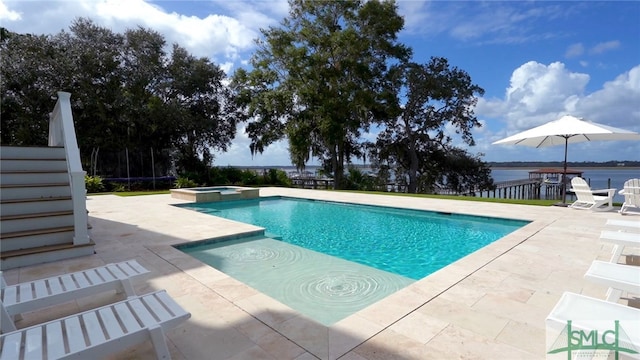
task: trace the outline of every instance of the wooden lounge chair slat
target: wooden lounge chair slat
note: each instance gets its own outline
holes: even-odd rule
[[[67,274],[61,276],[61,279],[66,291],[72,291],[78,289],[78,287],[71,276]]]
[[[2,343],[2,350],[0,354],[0,360],[14,360],[20,358],[20,351],[22,346],[23,336],[23,332],[14,332],[7,335]]]
[[[25,348],[25,353],[24,358],[26,359],[35,360],[42,359],[43,354],[43,350],[42,348],[43,344],[42,337],[42,327],[36,327],[26,331]]]
[[[52,295],[60,294],[64,291],[61,283],[60,278],[54,277],[56,278],[51,278],[48,280],[49,284],[49,288],[51,292]]]
[[[62,331],[62,322],[58,321],[47,324],[45,327],[47,356],[50,359],[54,359],[62,357],[66,353],[65,348],[65,340]]]
[[[78,317],[74,316],[74,317],[65,318],[64,322],[65,330],[70,352],[74,352],[79,351],[85,347],[86,347],[85,339],[81,325]]]
[[[114,306],[117,314],[120,320],[125,328],[126,332],[129,333],[136,331],[142,328],[142,327],[129,308],[126,304],[121,303]]]
[[[109,271],[117,278],[119,279],[123,279],[128,277],[126,273],[121,270],[120,267],[114,264],[108,266]]]
[[[135,299],[130,302],[131,308],[141,323],[146,327],[148,327],[156,324],[157,322],[149,312],[145,306],[140,299]]]
[[[41,297],[48,296],[49,294],[48,287],[45,280],[34,281],[35,295],[35,297]]]
[[[31,283],[24,283],[26,284],[21,284],[19,287],[19,297],[20,301],[27,301],[33,299],[33,294],[31,286]]]
[[[104,282],[95,269],[91,269],[84,272],[84,273],[91,283],[93,285],[95,285],[100,284]]]
[[[117,280],[117,278],[105,267],[101,267],[97,269],[97,271],[98,273],[103,280],[104,282],[108,282]]]
[[[166,292],[162,292],[157,294],[157,298],[165,305],[174,316],[180,316],[185,314],[186,313],[184,309],[177,304],[174,299],[169,296]]]
[[[137,261],[129,261],[125,263],[134,271],[129,275],[137,274],[135,275],[142,274],[148,272],[148,270],[140,265]]]
[[[100,344],[106,341],[107,339],[100,324],[100,322],[95,312],[90,312],[83,315],[82,317],[89,340],[90,345],[93,346]]]
[[[113,311],[112,307],[105,308],[101,308],[98,312],[108,336],[111,339],[119,337],[123,335],[124,333]]]
[[[14,304],[17,302],[17,287],[8,287],[4,289],[3,288],[2,296],[2,300],[5,305],[6,306]]]
[[[152,311],[155,318],[160,322],[165,321],[171,318],[172,316],[158,300],[155,296],[146,296],[142,299],[147,305],[151,312]]]
[[[608,219],[606,223],[606,225],[613,226],[617,226],[635,228],[640,229],[640,219],[636,220],[624,220]]]
[[[77,283],[79,288],[85,288],[90,286],[91,285],[86,276],[84,272],[79,272],[81,273],[76,273],[72,274],[72,277],[76,283]]]

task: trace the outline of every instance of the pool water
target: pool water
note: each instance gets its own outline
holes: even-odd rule
[[[284,242],[411,279],[418,280],[499,239],[525,225],[527,221],[413,210],[354,204],[275,197],[236,201],[186,204],[180,206],[216,216],[264,227],[266,231]]]
[[[223,241],[218,241],[196,246],[190,244],[177,247],[182,251],[271,297],[285,304],[291,308],[324,325],[328,326],[376,302],[414,282],[412,279],[316,252],[278,240],[262,236],[255,236]]]
[[[198,192],[205,192],[218,191],[223,194],[232,194],[237,192],[237,188],[229,187],[205,187],[203,188],[194,188],[191,190]]]

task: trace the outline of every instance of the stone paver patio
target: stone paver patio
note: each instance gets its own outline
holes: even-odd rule
[[[167,334],[169,347],[174,359],[335,359],[352,360],[371,359],[539,359],[545,357],[545,318],[565,290],[600,298],[605,298],[606,288],[585,281],[583,275],[594,259],[609,260],[611,246],[598,240],[607,219],[622,219],[617,212],[597,213],[566,208],[516,205],[281,188],[262,188],[261,196],[279,195],[529,220],[530,224],[470,255],[329,327],[315,323],[275,300],[175,249],[172,245],[217,237],[259,232],[260,228],[179,208],[171,205],[185,202],[166,195],[123,197],[111,195],[89,196],[87,201],[96,255],[5,271],[5,279],[11,284],[134,258],[152,272],[135,283],[138,294],[164,289],[193,316],[187,322]],[[89,299],[84,299],[25,315],[17,324],[19,328],[118,300],[118,295],[106,294]],[[124,350],[112,358],[152,359],[155,355],[149,343],[141,347]],[[640,216],[630,215],[624,219],[640,221]]]

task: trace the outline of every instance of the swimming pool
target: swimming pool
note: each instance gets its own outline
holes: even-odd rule
[[[328,326],[368,306],[525,225],[528,221],[493,218],[345,203],[278,197],[223,202],[182,204],[178,206],[209,214],[264,227],[268,236],[208,240],[177,245],[176,248],[277,300],[311,319]]]
[[[417,280],[481,248],[527,224],[527,221],[404,209],[278,197],[227,202],[184,204],[179,206],[216,216],[264,227],[267,232],[287,243]]]

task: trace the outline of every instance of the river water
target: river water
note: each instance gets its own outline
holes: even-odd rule
[[[576,168],[572,167],[571,170],[583,171],[582,177],[588,182],[593,190],[598,189],[613,188],[617,189],[614,202],[624,202],[623,196],[617,194],[617,191],[622,189],[625,181],[632,178],[640,178],[640,168]],[[495,182],[524,179],[529,178],[529,171],[536,170],[536,168],[494,168],[491,174]]]

